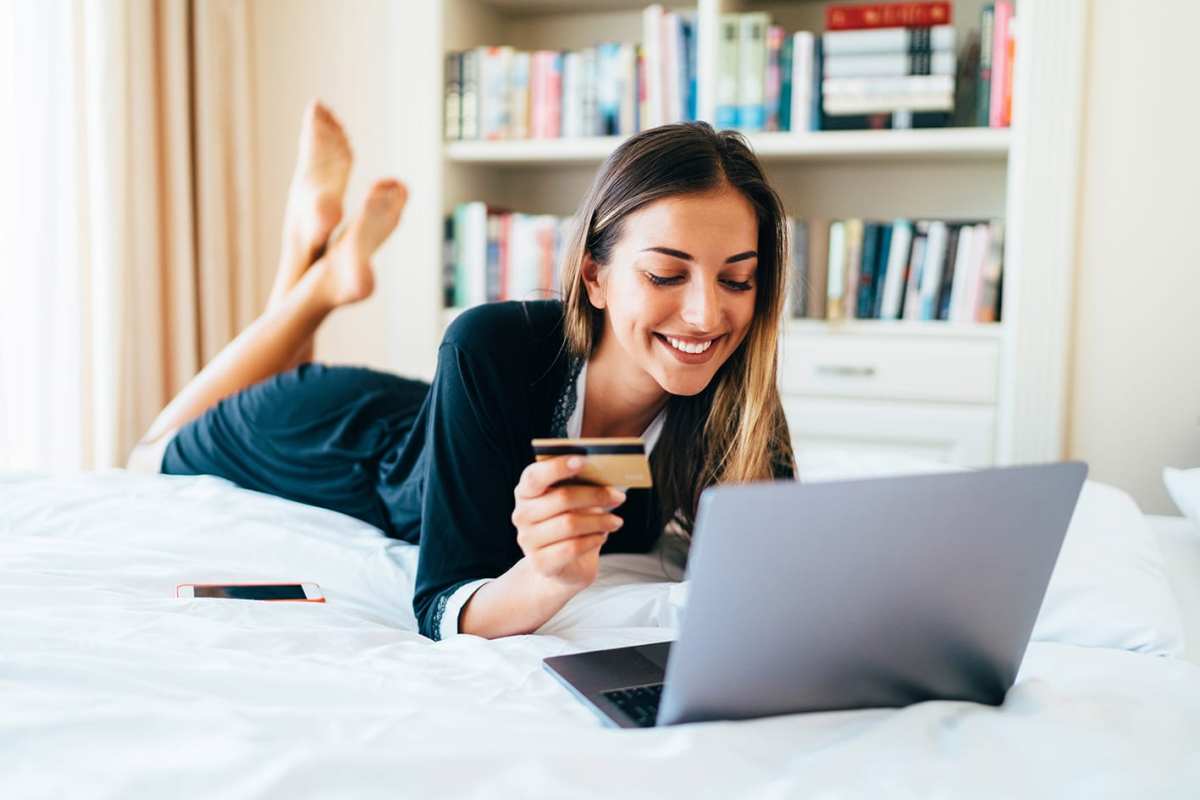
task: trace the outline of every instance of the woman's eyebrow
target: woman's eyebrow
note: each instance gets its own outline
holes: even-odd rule
[[[657,246],[645,248],[640,252],[655,252],[676,258],[688,261],[694,261],[693,256],[685,252],[671,248]],[[725,263],[731,263],[757,257],[757,252],[752,250],[736,254],[726,259]]]

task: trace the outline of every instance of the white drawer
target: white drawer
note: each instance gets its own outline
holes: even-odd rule
[[[997,400],[999,343],[990,339],[940,339],[928,336],[855,335],[793,334],[785,335],[781,344],[780,388],[783,393],[813,396],[994,404]]]
[[[907,403],[810,398],[784,395],[782,401],[794,449],[799,462],[826,454],[845,454],[900,455],[972,467],[988,466],[994,462],[996,419],[995,406],[924,403]]]

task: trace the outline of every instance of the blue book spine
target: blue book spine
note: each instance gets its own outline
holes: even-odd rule
[[[822,40],[820,36],[814,37],[813,52],[813,60],[811,102],[810,130],[817,131],[822,130],[822,98],[821,93],[823,69],[823,49]]]
[[[781,77],[778,118],[780,131],[791,131],[792,80],[793,36],[785,36],[780,52],[780,67]]]
[[[879,245],[877,256],[877,264],[872,285],[869,317],[875,319],[880,318],[883,297],[891,246],[893,231],[893,224],[884,224],[881,229]]]

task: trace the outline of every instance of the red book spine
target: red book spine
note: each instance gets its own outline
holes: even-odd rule
[[[897,27],[928,27],[951,23],[951,1],[939,0],[935,2],[909,2],[830,6],[826,7],[826,26],[827,31]]]

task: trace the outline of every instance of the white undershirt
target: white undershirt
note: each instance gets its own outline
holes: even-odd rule
[[[439,635],[443,639],[458,634],[458,623],[461,609],[477,589],[494,578],[484,578],[465,584],[454,591],[448,599],[441,621]],[[581,438],[586,390],[587,362],[584,362],[576,382],[576,401],[574,409],[566,424],[566,437],[571,438]],[[664,407],[644,431],[641,438],[644,440],[647,457],[652,452],[660,435],[665,420],[666,408]]]

